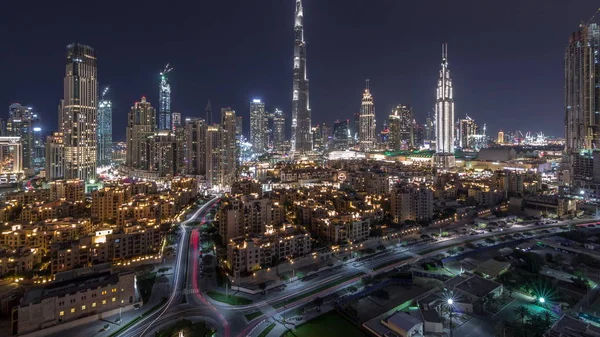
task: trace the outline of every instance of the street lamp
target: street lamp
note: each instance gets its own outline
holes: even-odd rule
[[[448,297],[447,302],[449,309],[449,320],[450,336],[453,337],[452,321],[453,305],[453,299]]]
[[[544,304],[545,302],[545,298],[541,297],[540,297],[538,301],[540,302],[538,303]]]

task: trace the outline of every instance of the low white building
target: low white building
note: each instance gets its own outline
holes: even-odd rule
[[[136,302],[135,276],[132,272],[118,274],[107,271],[49,283],[42,286],[28,289],[17,308],[13,309],[13,320],[17,320],[17,331],[19,335],[39,330],[63,323],[126,306]]]

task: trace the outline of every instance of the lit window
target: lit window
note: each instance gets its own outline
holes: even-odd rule
[[[118,289],[114,288],[112,290],[113,293],[117,292],[117,290]]]
[[[102,304],[106,304],[106,300],[104,300],[103,299]]]
[[[64,311],[60,311],[59,315],[62,316],[64,316]]]
[[[92,307],[96,307],[96,302],[93,302],[92,305]]]
[[[113,297],[112,300],[112,302],[115,302],[116,300],[117,299]]]
[[[101,291],[103,292],[100,294],[105,295],[107,294],[107,291]]]
[[[80,308],[83,310],[87,309],[86,308],[86,306],[84,305]]]
[[[75,313],[75,308],[71,308],[71,313]]]

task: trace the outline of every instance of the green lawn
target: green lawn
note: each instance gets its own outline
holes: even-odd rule
[[[370,336],[368,334],[362,331],[335,311],[331,311],[324,314],[297,327],[292,333],[288,332],[283,334],[282,337],[303,337],[326,336],[362,337]]]
[[[227,296],[224,294],[220,292],[212,291],[207,291],[206,294],[207,295],[211,298],[215,300],[220,302],[225,303],[232,305],[244,305],[251,304],[253,301],[244,297],[235,296],[231,295]]]
[[[246,314],[244,315],[247,321],[249,322],[263,315],[261,311],[257,311],[249,314]]]
[[[268,327],[263,330],[258,336],[259,337],[266,337],[269,333],[276,325],[275,323],[271,323]]]

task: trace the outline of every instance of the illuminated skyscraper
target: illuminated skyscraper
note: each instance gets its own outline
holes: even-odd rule
[[[151,162],[151,152],[148,145],[148,138],[154,135],[156,128],[156,111],[146,99],[146,97],[142,97],[140,102],[136,102],[128,114],[128,124],[126,130],[126,141],[127,145],[126,162],[126,166],[138,169],[149,169]]]
[[[333,130],[333,146],[334,150],[339,150],[343,151],[349,149],[350,142],[352,138],[350,128],[350,124],[349,120],[338,120],[334,123]]]
[[[477,138],[478,128],[475,122],[472,118],[467,115],[464,119],[459,119],[459,125],[458,129],[459,133],[458,138],[458,146],[462,149],[473,149]]]
[[[375,132],[376,128],[375,111],[373,97],[370,91],[368,78],[366,81],[366,87],[363,94],[359,118],[360,126],[359,133],[360,149],[363,151],[369,151],[373,149],[375,145],[375,138],[376,140]]]
[[[185,167],[186,165],[185,173],[193,175],[205,175],[206,171],[206,124],[204,120],[199,118],[187,118],[184,125],[185,131],[184,157]]]
[[[168,63],[164,70],[160,73],[161,81],[159,87],[159,122],[158,124],[159,130],[172,130],[171,115],[171,88],[168,79],[167,74],[173,70]]]
[[[59,112],[59,129],[64,138],[64,179],[80,179],[86,181],[95,180],[96,174],[97,156],[96,152],[97,130],[98,85],[97,78],[97,59],[93,48],[81,44],[75,43],[67,46],[66,75],[64,79],[64,99],[60,101]]]
[[[112,161],[112,101],[107,96],[109,88],[106,86],[101,96],[98,107],[98,117],[97,121],[98,125],[97,130],[97,158],[98,164],[96,165],[103,166],[110,165]]]
[[[285,142],[285,117],[280,109],[276,108],[273,114],[272,119],[273,125],[272,130],[273,134],[272,139],[273,137],[273,149],[276,151],[283,151],[283,147]]]
[[[33,112],[32,108],[23,106],[17,102],[9,106],[9,116],[6,122],[6,135],[12,137],[20,137],[23,151],[22,158],[23,168],[34,168],[36,159],[37,159],[35,148],[35,140],[34,129],[39,126],[39,118],[37,114]]]
[[[173,112],[172,115],[172,131],[176,132],[175,131],[178,127],[182,126],[182,120],[181,113],[175,112]]]
[[[399,105],[392,110],[392,113],[389,117],[389,138],[390,148],[394,150],[406,150],[414,147],[414,121],[411,107],[407,105]]]
[[[296,0],[295,15],[294,38],[295,38],[294,47],[293,89],[292,122],[292,131],[291,148],[292,152],[297,152],[301,153],[311,151],[313,147],[312,141],[311,112],[309,100],[309,81],[307,77],[306,58],[306,44],[304,40],[303,19],[303,11],[302,0]]]
[[[567,152],[577,152],[581,150],[591,150],[600,149],[600,55],[600,29],[597,24],[581,24],[579,30],[571,35],[565,53],[565,128],[566,148]]]
[[[258,99],[254,99],[250,104],[250,142],[252,145],[252,150],[254,154],[261,154],[265,152],[267,148],[267,139],[268,131],[267,133],[268,120],[267,115],[265,109],[265,104]]]
[[[238,174],[239,142],[237,130],[237,120],[235,111],[230,108],[221,108],[221,123],[222,133],[221,137],[222,155],[222,161],[221,168],[223,171],[222,180],[219,185],[226,186],[231,186],[237,178]]]
[[[444,168],[450,168],[455,166],[454,147],[454,107],[452,81],[448,67],[447,43],[442,44],[442,58],[441,69],[439,75],[435,107],[436,113],[436,166]]]
[[[206,180],[210,187],[218,187],[222,185],[224,171],[222,166],[223,162],[222,135],[223,131],[219,125],[212,125],[207,127],[206,132]]]

